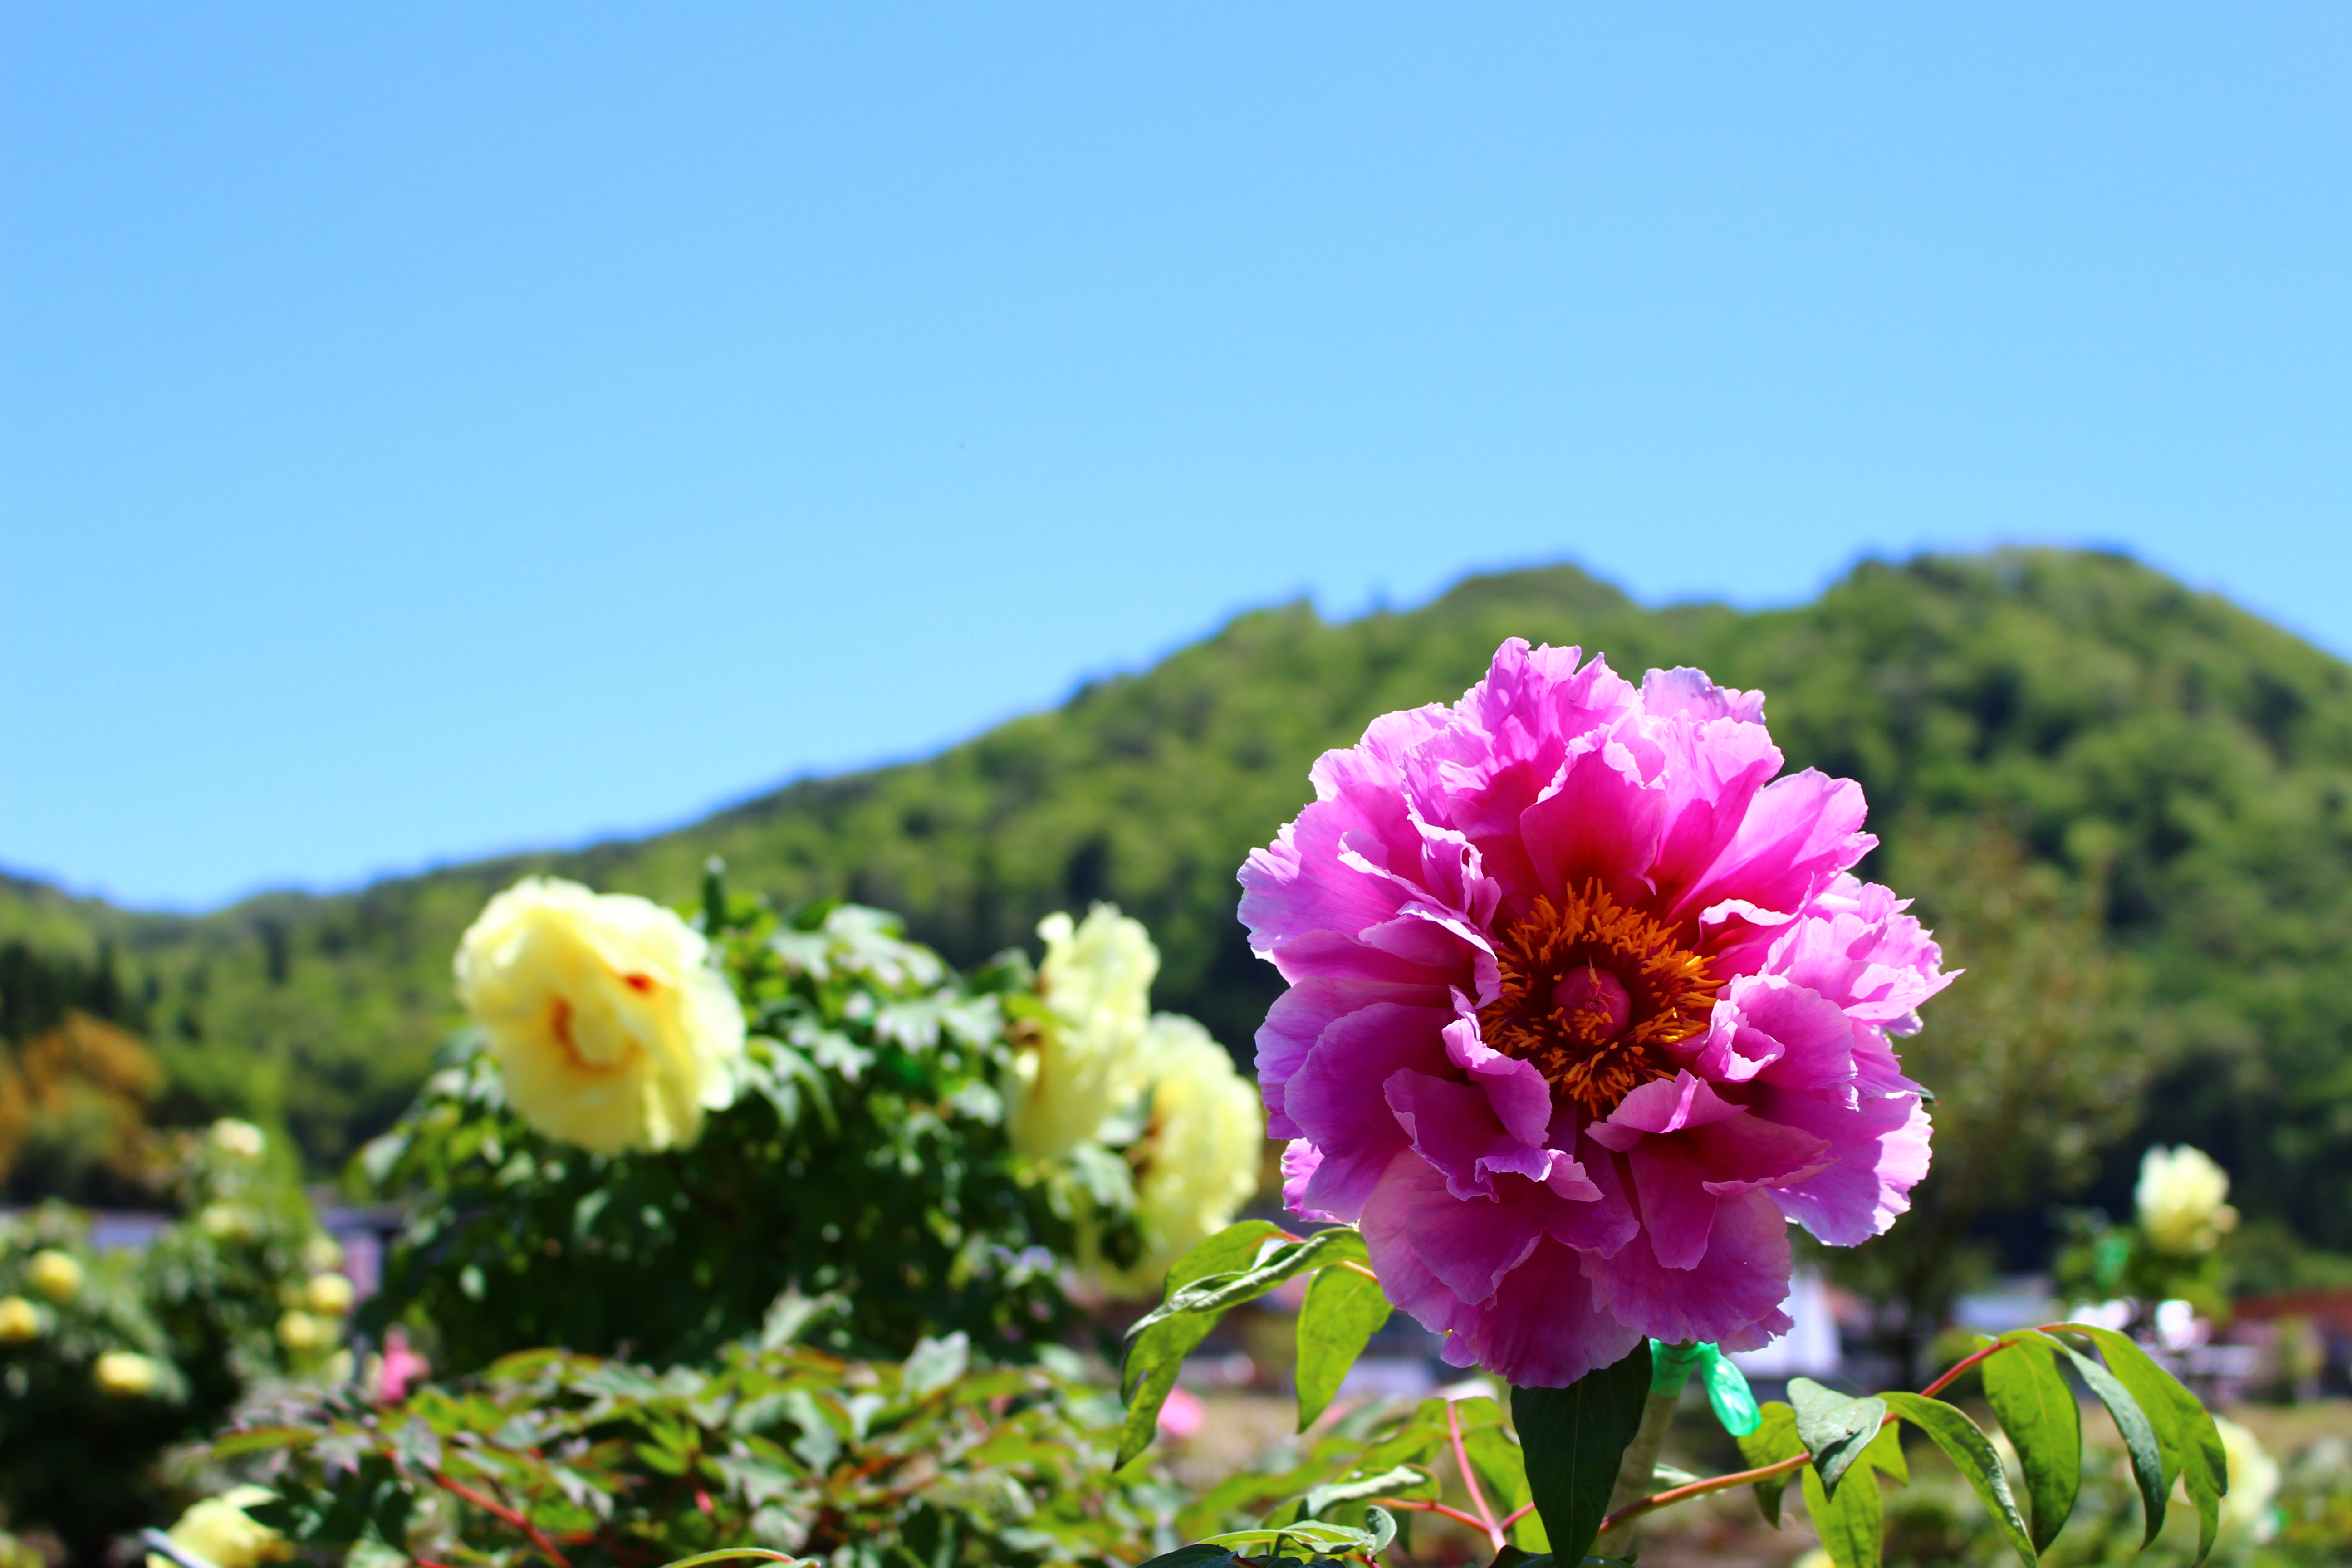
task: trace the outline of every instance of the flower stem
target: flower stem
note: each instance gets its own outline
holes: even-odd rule
[[[1654,1390],[1646,1398],[1637,1430],[1622,1457],[1610,1501],[1611,1512],[1591,1551],[1602,1556],[1622,1556],[1626,1539],[1621,1534],[1612,1542],[1611,1531],[1622,1531],[1642,1510],[1632,1507],[1652,1496],[1657,1461],[1665,1436],[1680,1399],[1679,1384],[1670,1392]]]
[[[1447,1401],[1447,1415],[1453,1449],[1461,1476],[1471,1500],[1477,1510],[1480,1525],[1489,1536],[1491,1544],[1498,1552],[1507,1542],[1506,1537],[1482,1491],[1474,1468],[1468,1458],[1457,1403]]]

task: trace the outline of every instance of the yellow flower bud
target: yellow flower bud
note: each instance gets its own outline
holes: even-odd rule
[[[0,1296],[0,1343],[19,1343],[39,1337],[45,1326],[41,1309],[19,1295]]]
[[[341,1269],[343,1260],[343,1250],[340,1243],[331,1235],[322,1232],[312,1235],[304,1244],[303,1259],[305,1265],[312,1273],[323,1273]]]
[[[639,897],[595,894],[579,884],[550,879],[527,879],[491,900],[461,942],[455,964],[459,999],[486,1033],[513,1109],[540,1131],[598,1152],[683,1146],[698,1136],[704,1112],[731,1104],[747,1035],[741,1009],[723,976],[708,964],[708,942],[675,914]]]
[[[310,1279],[304,1293],[306,1304],[312,1312],[332,1317],[340,1317],[349,1312],[354,1301],[354,1291],[351,1280],[340,1273],[321,1273]]]
[[[35,1254],[27,1268],[26,1279],[33,1288],[54,1301],[61,1304],[72,1300],[84,1284],[85,1272],[80,1263],[66,1253],[54,1249],[44,1249]]]
[[[307,1311],[297,1310],[285,1312],[277,1322],[276,1334],[280,1344],[289,1352],[299,1355],[313,1352],[330,1343],[332,1336],[327,1326],[317,1317]]]
[[[258,1235],[261,1226],[260,1216],[249,1206],[229,1202],[220,1202],[206,1205],[196,1215],[197,1224],[206,1234],[218,1240],[228,1241],[248,1240]]]
[[[119,1351],[106,1352],[98,1357],[93,1369],[94,1380],[102,1393],[118,1397],[137,1397],[152,1393],[161,1381],[161,1370],[157,1363],[146,1356]]]

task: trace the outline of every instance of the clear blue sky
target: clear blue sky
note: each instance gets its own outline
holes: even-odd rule
[[[0,864],[135,901],[199,907],[266,884],[334,886],[438,859],[666,824],[794,774],[919,753],[1206,632],[1234,610],[1308,592],[1329,615],[1422,599],[1476,566],[1573,558],[1645,599],[1801,600],[1864,553],[2016,540],[2116,542],[2344,651],[2352,632],[2352,11],[2338,5],[1721,6],[1236,5],[121,6],[85,2],[0,11]]]

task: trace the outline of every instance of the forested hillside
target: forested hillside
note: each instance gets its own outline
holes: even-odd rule
[[[287,1121],[316,1161],[332,1163],[398,1110],[451,1017],[446,971],[454,939],[489,892],[530,869],[676,900],[692,898],[705,857],[724,856],[735,884],[785,901],[839,894],[906,911],[916,933],[966,963],[1029,936],[1043,912],[1111,898],[1151,924],[1168,956],[1158,1001],[1199,1016],[1241,1053],[1276,984],[1234,922],[1234,868],[1308,796],[1307,764],[1384,710],[1456,697],[1505,636],[1583,645],[1627,671],[1684,662],[1769,694],[1768,717],[1790,760],[1860,778],[1891,860],[1957,831],[1996,835],[2079,896],[2126,980],[2101,1006],[2160,1075],[2141,1134],[2198,1140],[2238,1170],[2242,1200],[2340,1248],[2352,1237],[2352,668],[2253,616],[2114,555],[2024,552],[1863,565],[1810,605],[1756,615],[1705,605],[1648,610],[1568,566],[1473,578],[1423,608],[1328,625],[1303,604],[1250,613],[1146,672],[1088,684],[1060,708],[1015,721],[925,762],[797,784],[667,835],[438,870],[334,896],[268,895],[199,918],[144,916],[17,880],[0,887],[0,937],[100,977],[152,1040],[170,1074],[165,1114],[236,1108]],[[797,679],[856,680],[856,660]]]

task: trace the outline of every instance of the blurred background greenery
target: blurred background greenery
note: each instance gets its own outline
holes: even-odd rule
[[[1042,913],[1108,898],[1146,921],[1162,946],[1161,1003],[1201,1018],[1240,1058],[1276,984],[1233,919],[1235,867],[1308,796],[1307,764],[1381,711],[1458,694],[1506,636],[1583,645],[1627,671],[1684,662],[1769,694],[1768,717],[1790,762],[1859,778],[1884,843],[1871,871],[1914,889],[1967,979],[1938,1007],[1913,1058],[1940,1097],[1939,1163],[1914,1218],[1848,1271],[1929,1310],[1984,1267],[2044,1262],[2053,1199],[2078,1196],[2124,1213],[2139,1152],[2151,1142],[2196,1143],[2229,1168],[2270,1289],[2332,1274],[2325,1253],[2352,1250],[2352,668],[2262,619],[2115,553],[2026,550],[1864,563],[1809,605],[1752,614],[1706,603],[1646,609],[1569,565],[1471,577],[1424,607],[1329,625],[1303,602],[1252,612],[1144,672],[1086,685],[1059,708],[1014,720],[926,761],[798,783],[661,836],[449,867],[335,895],[268,894],[196,917],[125,910],[19,878],[0,883],[0,1156],[12,1195],[108,1200],[135,1169],[141,1127],[234,1114],[287,1131],[314,1174],[332,1173],[406,1106],[454,1019],[447,954],[488,895],[530,870],[672,901],[692,900],[706,857],[724,856],[734,887],[779,904],[838,896],[905,912],[910,933],[967,968],[1028,938]]]

